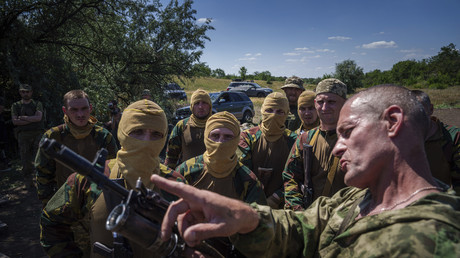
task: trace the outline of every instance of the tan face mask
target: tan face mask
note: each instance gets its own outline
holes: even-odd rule
[[[299,109],[302,106],[310,107],[313,106],[314,108],[314,100],[316,95],[315,92],[309,90],[305,90],[307,91],[302,92],[298,99],[298,106],[297,104],[298,110],[298,114],[300,118],[301,116]],[[302,129],[303,127],[306,131],[307,130],[311,129],[319,125],[319,118],[317,118],[317,120],[312,124],[308,125],[307,126],[301,118],[302,124]]]
[[[265,99],[263,104],[261,108],[262,118],[262,122],[260,126],[263,135],[269,142],[273,142],[279,139],[283,135],[285,128],[285,124],[284,124],[289,113],[289,104],[288,100],[284,94],[277,92],[275,92],[268,95]],[[267,113],[266,110],[270,108],[273,109],[281,109],[286,113],[283,115],[278,115],[274,113]]]
[[[96,124],[97,120],[95,117],[91,116],[90,117],[87,125],[83,127],[79,127],[72,123],[67,115],[64,115],[64,120],[72,135],[77,139],[82,139],[89,135],[95,124]]]
[[[212,103],[209,94],[205,91],[201,89],[197,89],[192,95],[190,104],[191,102],[190,108],[192,112],[192,114],[189,121],[191,126],[195,127],[204,128],[206,124],[206,122],[211,115],[212,107]],[[210,107],[210,109],[209,113],[207,117],[202,119],[197,118],[193,113],[193,105],[198,102],[201,101],[208,103]]]
[[[150,178],[152,174],[159,174],[160,170],[159,166],[160,162],[159,155],[165,143],[167,134],[167,121],[163,110],[154,102],[145,99],[133,103],[124,110],[120,121],[117,135],[122,149],[117,154],[117,161],[116,166],[112,169],[118,169],[121,173],[126,181],[127,189],[133,189],[137,180],[140,177],[145,186],[149,188],[153,187]],[[139,140],[128,135],[136,129],[150,129],[162,133],[163,137],[157,140],[151,141],[147,141]]]
[[[206,165],[208,173],[217,178],[223,178],[231,174],[238,162],[236,152],[239,140],[240,131],[239,122],[231,113],[224,111],[225,112],[220,112],[213,115],[209,118],[206,124],[204,142],[206,147],[206,151],[203,155],[204,162]],[[234,138],[226,142],[215,142],[209,138],[209,133],[213,130],[219,128],[228,128],[233,132]]]

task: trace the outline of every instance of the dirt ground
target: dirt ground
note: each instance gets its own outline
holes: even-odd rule
[[[32,188],[25,187],[19,172],[14,170],[9,172],[0,172],[0,182],[8,181],[8,185],[0,184],[0,192],[1,196],[9,198],[8,202],[0,205],[0,220],[4,222],[8,225],[8,229],[0,232],[0,258],[5,257],[47,257],[40,246],[39,239],[40,232],[39,227],[39,220],[41,205],[37,198],[36,191]],[[460,127],[460,108],[455,109],[449,109],[435,110],[434,115],[438,117],[442,121],[448,124]],[[12,166],[19,170],[19,164]],[[12,184],[14,187],[8,189]]]

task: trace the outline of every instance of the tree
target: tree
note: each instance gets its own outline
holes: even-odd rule
[[[363,68],[359,67],[355,62],[355,61],[349,59],[340,63],[336,63],[336,65],[334,77],[340,80],[346,84],[347,86],[348,93],[353,93],[356,88],[359,88],[363,86],[363,82],[362,81],[364,77]]]
[[[247,72],[247,68],[243,66],[243,67],[240,68],[239,73],[242,80],[245,80],[246,78]]]
[[[226,75],[224,70],[219,68],[218,68],[214,70],[212,70],[211,76],[218,78],[224,78]]]
[[[210,77],[211,75],[211,68],[205,63],[198,63],[193,65],[193,75],[199,77]]]
[[[173,0],[164,7],[159,0],[103,0],[58,1],[36,0],[5,0],[0,3],[2,11],[0,18],[0,80],[5,89],[7,100],[17,99],[17,87],[20,82],[32,84],[45,106],[53,124],[60,122],[62,117],[60,113],[60,99],[67,90],[79,88],[86,90],[89,94],[97,112],[104,113],[107,101],[115,98],[127,104],[139,98],[140,91],[147,88],[152,91],[156,101],[164,107],[169,104],[162,94],[164,85],[177,76],[189,77],[193,75],[193,65],[199,61],[205,41],[209,39],[205,32],[213,29],[208,19],[202,26],[196,23],[196,12],[192,7],[193,0],[185,0],[180,5],[178,0]]]

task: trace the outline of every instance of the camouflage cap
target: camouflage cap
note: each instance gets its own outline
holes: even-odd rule
[[[315,90],[316,95],[323,93],[333,93],[345,99],[346,99],[347,89],[347,87],[344,83],[337,79],[331,78],[327,79],[325,79],[318,83]]]
[[[151,93],[149,89],[144,89],[142,92],[141,96],[147,96],[145,95],[151,96]]]
[[[303,86],[303,80],[300,78],[296,76],[294,76],[287,78],[285,81],[285,85],[280,88],[282,89],[291,87],[292,88],[298,88],[302,90],[305,90]]]
[[[20,84],[19,89],[20,90],[24,90],[31,91],[32,89],[32,87],[30,85],[26,84]]]

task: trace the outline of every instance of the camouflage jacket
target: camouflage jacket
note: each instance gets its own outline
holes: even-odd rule
[[[435,117],[431,117],[431,120],[436,124],[436,132],[425,141],[425,150],[433,176],[447,184],[452,186],[457,191],[457,195],[460,195],[460,143],[454,144],[455,137],[450,133],[455,131],[453,127],[447,126],[452,131],[449,132],[445,125],[440,120]]]
[[[361,205],[352,206],[363,198],[363,205],[370,201],[369,191],[350,187],[342,190],[335,194],[332,198],[320,197],[306,211],[278,210],[273,210],[266,206],[252,205],[258,211],[260,220],[258,226],[254,231],[247,234],[238,234],[231,237],[232,241],[238,250],[248,257],[457,257],[460,253],[460,197],[454,196],[452,192],[448,193],[432,193],[402,209],[383,212],[379,214],[364,217],[356,220]],[[350,211],[350,220],[344,219]]]
[[[447,131],[450,136],[451,137],[453,146],[452,149],[453,154],[452,159],[455,165],[455,169],[452,169],[452,178],[451,176],[452,182],[452,187],[460,197],[460,128],[453,126],[441,123]]]
[[[68,127],[64,125],[59,125],[61,126],[54,127],[45,132],[42,138],[42,142],[45,139],[53,139],[62,144],[64,144],[78,154],[89,160],[93,160],[98,150],[104,148],[108,150],[108,154],[107,159],[112,159],[116,157],[117,149],[115,140],[107,130],[100,126],[95,125],[89,135],[83,139],[75,139],[73,135],[69,131]],[[68,176],[74,172],[59,163],[57,163],[40,149],[39,149],[36,156],[35,162],[35,166],[37,170],[37,186],[38,196],[44,206],[62,184],[64,183]]]
[[[296,106],[290,106],[290,112],[286,120],[285,124],[286,128],[292,131],[294,131],[298,129],[301,125],[302,122],[298,114],[297,108],[297,104]]]
[[[40,101],[30,100],[32,101],[28,104],[23,104],[22,101],[18,101],[14,103],[11,107],[11,115],[12,117],[17,116],[34,116],[37,110],[38,111],[42,112],[42,119],[38,122],[32,122],[28,124],[24,125],[16,126],[15,130],[16,132],[33,131],[43,131],[45,127],[44,123],[45,119],[44,109],[42,104]]]
[[[232,174],[234,187],[236,191],[239,196],[239,200],[249,203],[256,202],[265,205],[267,202],[262,187],[255,174],[240,162],[238,162]],[[192,185],[200,179],[205,169],[205,165],[203,159],[203,155],[201,155],[190,159],[178,166],[175,172],[176,172],[183,176],[186,179],[184,180],[178,177],[177,181]]]
[[[279,184],[274,192],[283,200],[284,190],[281,175],[288,157],[288,153],[291,149],[297,138],[297,134],[287,129],[286,128],[282,136],[287,145],[287,156],[280,156],[278,149],[273,149],[262,154],[268,154],[261,157],[258,153],[256,147],[262,136],[262,132],[259,126],[257,126],[243,131],[240,136],[240,141],[238,146],[239,150],[239,160],[259,177],[258,170],[262,163],[266,166],[263,167],[279,168],[279,171],[272,171],[269,179],[263,180],[260,177],[259,179],[264,185],[264,190],[267,190],[268,184],[272,185],[274,183]],[[267,197],[273,193],[265,193]],[[260,164],[253,164],[258,161]],[[275,190],[273,188],[269,191]]]
[[[167,146],[166,154],[166,158],[164,164],[171,168],[171,169],[175,169],[178,165],[189,158],[203,154],[205,150],[204,139],[204,128],[196,128],[198,127],[188,128],[187,124],[190,118],[190,117],[184,119],[179,121],[173,129],[169,138]],[[187,129],[189,129],[187,138],[185,138],[185,134]]]
[[[89,229],[91,216],[89,215],[96,201],[102,195],[102,190],[96,184],[80,174],[72,173],[68,178],[65,184],[62,185],[43,210],[41,215],[40,224],[41,231],[40,238],[40,242],[46,253],[51,257],[80,257],[82,252],[74,241],[73,232],[71,226],[75,224],[82,223]],[[173,171],[160,163],[160,175],[167,178],[173,177]],[[174,199],[173,196],[165,192],[161,192],[164,197],[170,201]]]
[[[335,131],[322,131],[317,127],[300,135],[293,146],[282,175],[284,184],[285,209],[292,209],[297,210],[304,209],[302,200],[303,196],[300,185],[304,184],[304,176],[305,174],[303,160],[303,143],[307,143],[313,146],[313,153],[311,169],[311,180],[313,187],[313,200],[323,195],[330,197],[338,191],[346,186],[343,180],[345,174],[341,170],[338,163],[339,158],[332,156],[332,151],[337,139],[337,135]],[[326,184],[330,190],[324,193]],[[335,176],[328,175],[333,173],[329,172],[335,170]],[[316,139],[312,142],[314,135],[318,132]],[[329,177],[331,177],[332,182],[329,181]]]

